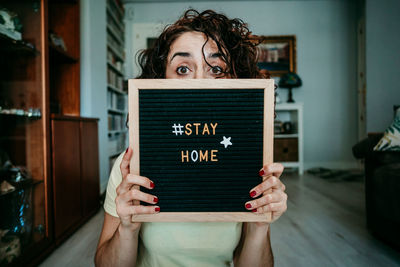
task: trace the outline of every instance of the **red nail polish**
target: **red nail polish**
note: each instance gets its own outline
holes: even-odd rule
[[[252,212],[257,212],[257,209],[253,209]]]
[[[150,182],[150,187],[152,190],[155,186],[153,182],[151,180]]]
[[[153,202],[157,203],[158,202],[158,198],[156,197],[155,196]]]
[[[160,207],[155,207],[155,211],[158,212],[160,211]]]
[[[251,191],[250,194],[251,197],[255,197],[257,193],[255,192],[257,191]]]
[[[127,153],[129,149],[129,147],[127,148],[125,153]]]
[[[263,169],[262,168],[259,172],[259,176],[263,176],[265,173]]]
[[[251,207],[251,204],[249,203],[248,203],[244,206],[248,209],[252,208]]]

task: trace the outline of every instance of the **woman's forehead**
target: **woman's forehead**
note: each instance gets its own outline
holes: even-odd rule
[[[207,43],[204,48],[205,52],[211,53],[218,52],[218,47],[214,40],[210,38],[208,38],[208,42],[205,34],[201,32],[192,31],[190,32],[186,32],[182,34],[171,44],[170,53],[175,52],[180,52],[201,51],[202,49],[204,44],[207,40]]]

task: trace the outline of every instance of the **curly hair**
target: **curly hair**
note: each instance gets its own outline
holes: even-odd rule
[[[161,34],[155,42],[153,47],[143,50],[139,54],[138,60],[142,71],[138,78],[165,78],[165,74],[168,54],[172,43],[181,35],[186,32],[196,31],[205,34],[206,40],[203,46],[203,56],[205,60],[204,47],[210,38],[217,44],[218,50],[227,66],[224,75],[228,74],[233,78],[267,78],[268,75],[263,74],[257,67],[257,53],[255,45],[252,41],[251,34],[246,23],[239,19],[228,19],[224,14],[219,14],[212,10],[206,10],[200,13],[194,9],[190,9],[185,12],[183,16],[173,24],[166,26]]]

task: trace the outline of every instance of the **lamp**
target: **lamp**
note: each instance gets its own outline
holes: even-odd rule
[[[280,88],[288,88],[289,90],[288,98],[287,103],[293,103],[295,102],[292,97],[292,88],[296,88],[301,86],[302,85],[302,81],[300,77],[295,73],[291,72],[289,72],[285,74],[280,78],[279,85]]]

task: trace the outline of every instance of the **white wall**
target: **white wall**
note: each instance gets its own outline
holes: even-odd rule
[[[108,179],[108,165],[107,144],[108,140],[107,133],[107,84],[106,69],[107,65],[106,60],[106,0],[81,0],[81,17],[81,32],[81,116],[89,117],[95,117],[100,119],[98,124],[99,128],[99,148],[100,180],[100,194],[105,191]]]
[[[400,105],[400,84],[399,80],[400,74],[400,15],[399,17],[400,4],[400,0],[387,0],[383,1],[373,0],[366,0],[366,62],[367,104],[367,132],[381,132],[385,130],[393,120],[393,104]]]
[[[137,50],[145,47],[145,36],[156,36],[162,25],[174,22],[189,6],[199,10],[210,9],[223,12],[229,17],[239,17],[249,24],[250,30],[259,35],[286,35],[295,34],[297,38],[297,70],[303,81],[303,86],[294,92],[295,101],[304,102],[304,128],[305,168],[319,166],[345,168],[355,166],[351,152],[351,148],[357,141],[356,56],[356,33],[355,6],[354,1],[325,0],[327,1],[246,1],[202,2],[138,3],[125,5],[128,16],[126,23],[126,45],[127,57],[126,72],[128,77],[134,77],[137,73],[137,67],[134,63],[134,56]],[[286,92],[279,91],[282,100],[286,100]]]

